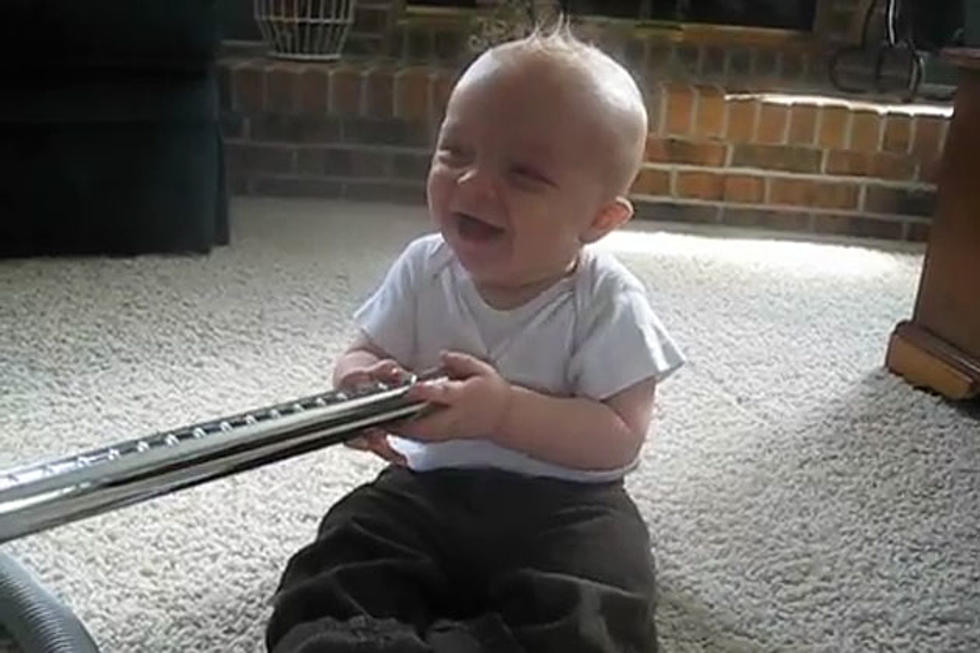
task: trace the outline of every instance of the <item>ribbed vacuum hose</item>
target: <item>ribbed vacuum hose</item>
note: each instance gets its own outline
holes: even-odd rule
[[[24,653],[98,653],[98,648],[80,620],[56,597],[45,588],[34,575],[8,555],[0,553],[0,624]]]

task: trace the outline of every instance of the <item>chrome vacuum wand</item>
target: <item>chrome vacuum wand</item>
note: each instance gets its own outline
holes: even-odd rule
[[[425,403],[409,400],[405,395],[415,383],[443,377],[436,371],[411,377],[397,385],[376,383],[354,392],[332,391],[237,415],[175,429],[62,458],[0,471],[0,543],[91,516],[351,439],[362,429],[413,417],[425,407]]]

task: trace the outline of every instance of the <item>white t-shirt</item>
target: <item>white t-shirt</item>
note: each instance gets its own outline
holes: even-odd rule
[[[439,233],[413,241],[393,264],[381,286],[355,314],[355,321],[369,339],[407,369],[419,371],[438,366],[440,351],[455,350],[489,361],[508,382],[554,396],[585,397],[601,401],[641,381],[652,378],[660,382],[683,364],[683,357],[652,310],[643,284],[609,254],[589,247],[584,248],[576,271],[515,310],[498,310],[485,303],[471,279]],[[589,471],[555,465],[481,439],[461,439],[429,444],[389,435],[390,445],[405,456],[409,467],[419,472],[448,467],[492,467],[534,476],[547,476],[570,480],[600,482],[618,479],[636,466],[636,461],[622,469]]]

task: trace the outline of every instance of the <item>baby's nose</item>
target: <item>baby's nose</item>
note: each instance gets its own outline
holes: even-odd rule
[[[457,184],[461,190],[467,193],[471,193],[475,196],[483,198],[496,198],[497,194],[497,182],[494,175],[484,167],[473,166],[463,173],[458,179]]]

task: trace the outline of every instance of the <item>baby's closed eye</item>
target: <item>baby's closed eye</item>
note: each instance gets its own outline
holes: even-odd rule
[[[555,182],[546,174],[535,167],[524,164],[512,164],[509,169],[508,173],[511,178],[516,182],[523,185],[540,186],[547,186],[556,187]]]
[[[439,161],[447,165],[454,166],[465,164],[472,158],[462,146],[450,144],[440,145],[437,151],[437,156]]]

